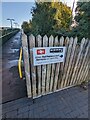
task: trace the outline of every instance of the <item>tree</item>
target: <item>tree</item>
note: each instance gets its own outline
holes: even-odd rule
[[[90,32],[89,34],[90,29],[89,31],[90,25],[90,21],[89,23],[90,19],[90,2],[78,2],[77,5],[75,12],[76,11],[75,21],[79,24],[72,30],[72,34],[79,37],[79,39],[80,41],[83,37],[88,38],[90,39]]]
[[[23,29],[25,34],[29,34],[31,31],[31,20],[29,23],[26,21],[25,20],[22,24],[22,29]]]
[[[32,33],[36,35],[39,34],[43,35],[47,34],[48,35],[52,35],[50,34],[56,35],[59,30],[59,32],[63,30],[61,29],[64,29],[64,31],[69,30],[70,20],[72,15],[72,11],[71,11],[70,7],[69,7],[61,2],[37,2],[36,1],[35,6],[32,10],[32,12],[31,12],[33,17],[32,18]]]

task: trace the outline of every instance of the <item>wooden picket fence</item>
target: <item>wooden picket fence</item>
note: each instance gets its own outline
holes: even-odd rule
[[[36,37],[35,37],[32,35],[29,36],[29,39],[27,39],[27,37],[24,33],[22,36],[22,42],[24,61],[25,73],[26,79],[27,91],[28,97],[32,97],[34,98],[43,95],[60,90],[67,87],[76,85],[80,84],[84,81],[88,81],[89,79],[89,73],[88,75],[89,67],[89,56],[90,44],[90,40],[83,38],[80,44],[77,43],[77,36],[76,38],[70,37],[72,38],[65,37],[67,38],[61,37],[59,40],[57,35],[55,38],[51,35],[49,38],[45,35],[46,36],[42,37],[39,35]],[[66,46],[65,57],[65,61],[61,63],[49,64],[47,65],[33,66],[33,53],[32,48],[35,47],[52,47],[54,46]]]

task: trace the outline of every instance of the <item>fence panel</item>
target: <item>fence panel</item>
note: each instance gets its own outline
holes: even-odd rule
[[[89,62],[89,58],[88,56],[90,48],[90,41],[84,38],[82,40],[80,45],[79,46],[77,42],[78,38],[77,37],[75,38],[70,37],[72,38],[65,37],[67,38],[61,37],[59,40],[57,35],[55,38],[51,35],[49,38],[45,35],[46,36],[42,37],[39,35],[36,37],[35,37],[32,35],[29,36],[30,55],[28,52],[27,37],[24,35],[23,34],[22,41],[23,51],[24,59],[24,63],[26,79],[28,97],[32,97],[34,98],[38,96],[43,95],[48,93],[57,91],[58,90],[66,87],[75,85],[79,84],[84,81],[87,81],[89,78],[88,72],[89,70],[89,66],[88,68]],[[44,65],[34,66],[33,63],[33,50],[31,50],[35,47],[56,47],[61,46],[65,46],[66,47],[65,56],[64,62],[60,63],[56,63]],[[30,66],[31,68],[31,73],[30,70]],[[34,94],[31,94],[32,93]]]

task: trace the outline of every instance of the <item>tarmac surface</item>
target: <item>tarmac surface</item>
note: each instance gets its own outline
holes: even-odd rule
[[[6,42],[2,48],[2,103],[6,103],[6,102],[14,100],[19,99],[26,96],[27,95],[26,92],[26,86],[25,81],[20,79],[19,77],[18,68],[18,61],[20,52],[21,42],[21,32],[18,33],[12,38]]]
[[[78,87],[77,86],[75,87],[69,88],[58,92],[43,96],[34,100],[34,102],[33,104],[32,98],[28,98],[26,97],[6,103],[2,105],[2,116],[4,119],[7,118],[40,118],[75,118],[75,120],[77,120],[77,118],[89,118],[90,116],[89,117],[88,99],[88,90],[90,90],[90,85],[89,85],[87,90],[82,89],[84,88]]]

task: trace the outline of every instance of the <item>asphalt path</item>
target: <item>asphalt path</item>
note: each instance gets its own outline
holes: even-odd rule
[[[26,87],[25,80],[21,80],[19,77],[18,68],[18,61],[20,52],[21,42],[21,32],[18,32],[15,36],[6,42],[2,48],[2,101],[3,103],[18,99],[26,96]]]

